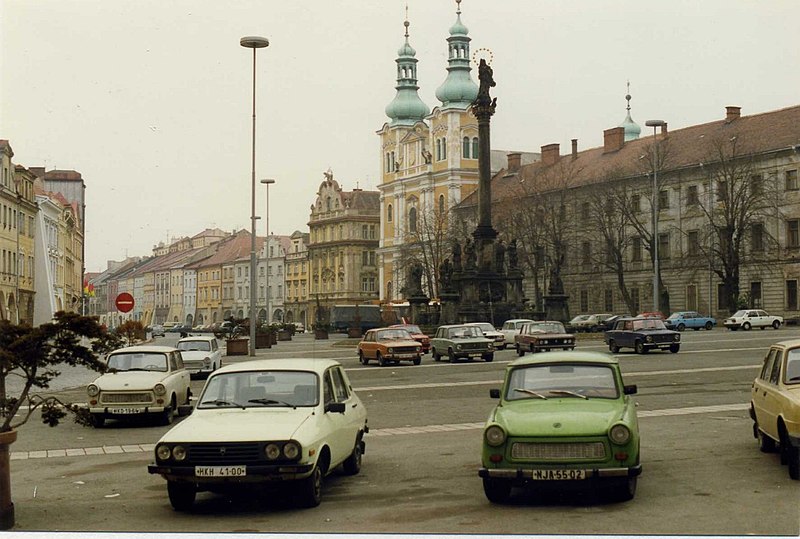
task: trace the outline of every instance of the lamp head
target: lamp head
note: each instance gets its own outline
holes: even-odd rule
[[[666,123],[665,121],[661,120],[647,120],[644,124],[648,127],[663,127]]]
[[[247,48],[263,48],[268,47],[269,43],[268,39],[263,37],[257,36],[245,36],[240,39],[240,45]]]
[[[276,180],[269,178],[267,179],[262,179],[261,178],[260,183],[264,184],[269,185],[276,183]]]

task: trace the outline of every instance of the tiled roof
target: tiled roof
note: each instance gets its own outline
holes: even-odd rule
[[[380,191],[373,191],[353,190],[355,191],[343,192],[341,194],[342,198],[345,203],[349,201],[349,205],[350,209],[354,209],[378,212],[380,212]]]
[[[738,155],[747,155],[797,147],[800,143],[800,106],[794,106],[765,113],[739,117],[731,121],[721,120],[668,131],[667,135],[657,134],[659,152],[663,152],[665,162],[662,166],[665,172],[712,162],[717,141],[728,142],[736,141]],[[602,146],[578,152],[575,160],[569,152],[563,153],[555,164],[546,164],[542,161],[522,166],[515,175],[503,170],[492,178],[492,200],[499,200],[520,195],[520,184],[529,184],[526,192],[542,192],[559,185],[564,185],[564,176],[570,177],[569,186],[576,187],[602,181],[608,178],[622,178],[646,174],[650,172],[653,137],[652,133],[637,140],[625,142],[619,150],[606,152]],[[461,207],[477,206],[477,189],[461,203]]]
[[[245,230],[240,230],[234,235],[224,239],[216,244],[217,250],[213,255],[186,267],[196,269],[213,266],[218,266],[224,263],[237,260],[250,253],[251,243],[251,234]],[[256,237],[256,251],[260,250],[265,238]]]

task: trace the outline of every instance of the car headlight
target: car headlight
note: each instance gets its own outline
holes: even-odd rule
[[[210,365],[211,360],[210,359],[209,357],[204,357],[203,360],[203,364],[206,366]]]
[[[290,441],[283,445],[283,454],[285,458],[292,460],[296,460],[300,455],[301,450],[299,444],[293,441]]]
[[[500,426],[496,425],[492,425],[486,429],[485,433],[484,433],[487,444],[494,447],[498,446],[504,443],[506,438],[506,433]]]
[[[87,386],[87,390],[88,396],[93,397],[97,396],[98,395],[100,391],[98,386],[94,384],[91,384]]]
[[[275,460],[279,458],[281,453],[280,447],[274,443],[270,443],[265,446],[265,455],[268,460]]]
[[[493,343],[489,342],[487,348],[490,350],[494,349],[493,348]]]
[[[653,337],[649,335],[647,335],[645,340],[649,343],[653,342]]]
[[[393,348],[388,348],[387,351],[390,355],[391,354],[394,352]]]
[[[459,350],[463,347],[459,344],[457,344],[456,347],[457,350]]]
[[[630,429],[626,426],[622,424],[616,424],[611,428],[609,432],[609,436],[614,443],[620,445],[626,444],[630,440],[631,434]]]
[[[416,347],[416,352],[420,352],[421,351],[421,347]]]
[[[154,393],[157,395],[162,396],[166,394],[166,389],[164,385],[160,383],[159,383],[154,386]]]
[[[159,461],[164,461],[169,460],[171,454],[171,450],[169,446],[161,444],[157,446],[156,451],[156,456]]]
[[[674,341],[680,341],[680,335],[678,334],[677,333],[674,337]]]
[[[172,455],[175,460],[179,462],[185,460],[187,456],[186,448],[180,445],[177,445],[172,448]]]

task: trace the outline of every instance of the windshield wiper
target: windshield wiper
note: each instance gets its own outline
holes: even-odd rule
[[[283,401],[266,398],[259,398],[255,399],[250,399],[247,401],[248,403],[269,404],[279,404],[290,407],[296,408],[296,406],[287,402]]]
[[[211,400],[204,401],[200,403],[201,405],[208,404],[212,404],[218,406],[235,406],[240,408],[245,409],[245,406],[237,403],[223,400],[219,399]]]
[[[550,393],[556,394],[567,395],[578,397],[581,398],[585,400],[588,400],[588,396],[580,394],[576,392],[567,390],[550,390],[549,389]]]
[[[548,398],[541,394],[529,389],[523,388],[514,388],[513,391],[515,391],[525,393],[539,398],[545,400]]]

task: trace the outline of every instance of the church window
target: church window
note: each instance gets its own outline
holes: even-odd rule
[[[444,213],[445,209],[445,198],[443,194],[442,193],[439,197],[438,201],[439,205],[439,211],[440,215]]]
[[[438,161],[442,160],[442,156],[441,139],[436,139],[436,160]]]
[[[392,222],[393,218],[393,208],[391,204],[390,203],[387,207],[387,222]]]
[[[412,207],[409,211],[409,219],[408,226],[409,232],[413,233],[417,233],[417,212],[416,208]]]
[[[470,158],[470,141],[469,137],[465,137],[463,138],[462,149],[462,157],[466,159]]]
[[[472,138],[472,158],[474,159],[478,159],[479,150],[478,139],[479,138],[476,137]]]
[[[441,138],[442,144],[442,159],[445,160],[447,159],[447,143],[446,138]]]
[[[328,197],[326,199],[326,211],[331,211],[331,199],[332,198]]]

